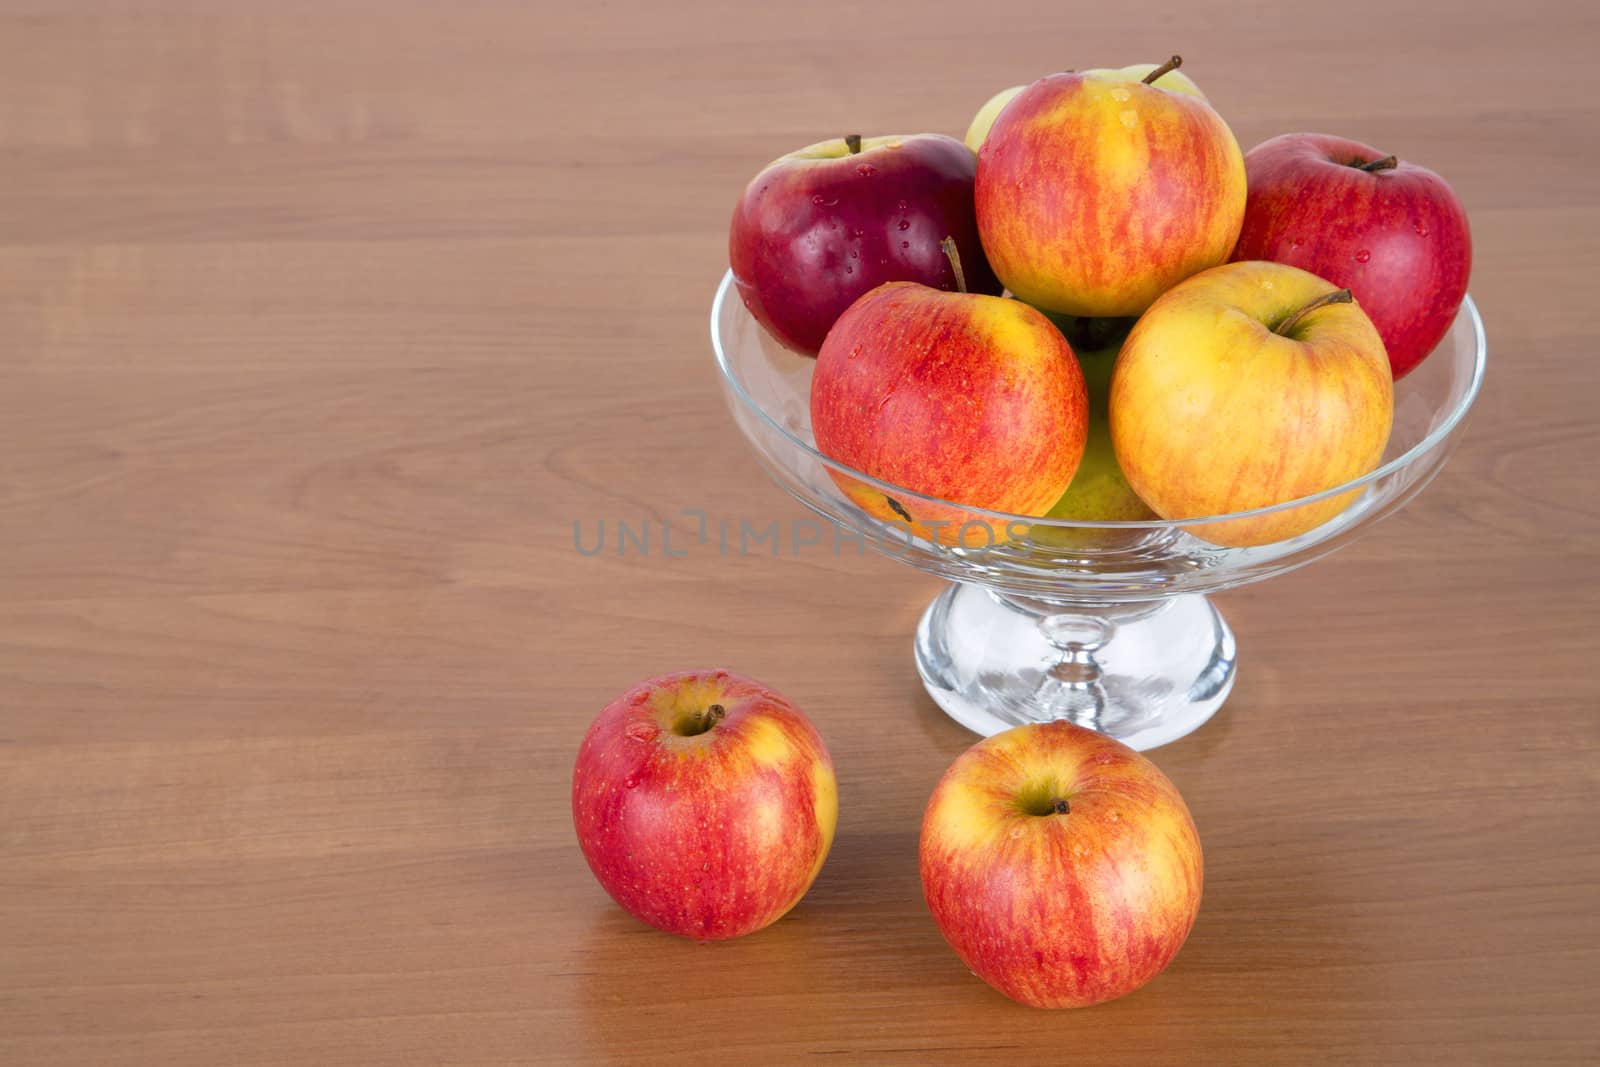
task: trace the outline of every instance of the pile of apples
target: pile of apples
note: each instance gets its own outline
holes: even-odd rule
[[[1166,63],[1060,73],[996,94],[976,115],[963,143],[939,134],[827,140],[781,157],[757,174],[737,203],[729,240],[732,273],[745,306],[782,345],[817,358],[809,406],[817,449],[842,465],[918,495],[904,498],[833,470],[834,480],[865,512],[943,543],[979,547],[1018,537],[1017,527],[954,506],[1068,521],[1196,519],[1269,507],[1333,489],[1377,467],[1392,429],[1394,382],[1415,368],[1443,339],[1465,294],[1472,251],[1466,215],[1450,187],[1435,173],[1350,139],[1287,133],[1246,154],[1175,56]],[[1347,492],[1307,505],[1191,528],[1215,543],[1247,547],[1291,537],[1326,522],[1355,499]]]

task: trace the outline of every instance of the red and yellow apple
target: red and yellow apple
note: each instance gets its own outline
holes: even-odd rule
[[[967,967],[1007,997],[1035,1007],[1081,1007],[1109,1000],[1137,990],[1162,972],[1179,952],[1197,916],[1202,893],[1203,859],[1199,837],[1186,804],[1169,779],[1146,758],[1116,740],[1064,721],[1018,727],[981,741],[958,758],[938,783],[925,812],[920,841],[920,871],[925,896],[938,928]]]
[[[990,266],[1013,295],[1042,309],[1080,316],[1125,316],[1140,314],[1165,290],[1195,273],[1225,261],[1237,241],[1246,203],[1245,167],[1231,130],[1201,97],[1145,83],[1118,70],[1053,74],[1031,84],[1001,110],[980,149],[975,190],[977,223]]]
[[[994,122],[1005,105],[1026,89],[1027,85],[1018,85],[1000,91],[990,98],[979,110],[970,124],[964,138],[965,143],[974,152],[978,152]],[[1184,93],[1203,99],[1204,95],[1196,84],[1181,70],[1173,69],[1159,75],[1153,83],[1161,88]],[[1121,76],[1128,81],[1141,81],[1157,70],[1159,64],[1145,63],[1109,71],[1096,71],[1091,73],[1108,73]]]
[[[1018,301],[976,294],[945,292],[912,283],[889,283],[862,297],[838,320],[819,353],[810,395],[812,427],[818,450],[840,464],[920,496],[899,495],[832,469],[834,480],[866,512],[889,523],[907,523],[915,534],[947,544],[984,548],[1019,535],[1009,522],[984,517],[956,505],[1031,516],[1042,515],[1071,483],[1084,449],[1088,406],[1082,374],[1067,341],[1040,312]]]
[[[738,937],[775,922],[798,902],[818,875],[833,840],[837,814],[837,791],[831,758],[817,730],[791,702],[755,681],[721,670],[668,674],[634,686],[602,709],[581,743],[573,776],[572,805],[578,840],[589,866],[605,890],[626,910],[651,926],[700,941]]]
[[[935,288],[955,289],[955,275],[940,246],[944,237],[953,237],[964,265],[966,283],[973,291],[997,294],[1002,290],[986,263],[977,234],[973,200],[975,160],[963,144],[948,136],[928,134],[915,136],[853,137],[821,142],[783,156],[763,169],[749,184],[738,201],[730,227],[729,257],[738,292],[755,318],[783,345],[812,356],[835,321],[857,298],[886,281],[915,281]]]
[[[1163,519],[1188,519],[1270,507],[1333,489],[1376,468],[1393,424],[1393,388],[1388,359],[1375,326],[1347,292],[1308,272],[1276,263],[1244,262],[1213,268],[1174,287],[1140,318],[1124,344],[1114,369],[1109,402],[1110,426],[1115,453],[1132,489]],[[1354,491],[1261,515],[1189,527],[1192,534],[1225,546],[1254,546],[1297,535],[1325,522],[1354,501]]]
[[[1245,157],[1249,191],[1243,227],[1233,257],[1237,260],[1270,260],[1300,267],[1352,292],[1382,336],[1396,381],[1430,354],[1448,330],[1465,295],[1473,256],[1466,212],[1448,184],[1432,171],[1359,142],[1335,136],[1303,133],[1278,136],[1252,149]]]

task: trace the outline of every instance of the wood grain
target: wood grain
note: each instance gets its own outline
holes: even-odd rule
[[[0,0],[0,1062],[15,1064],[690,1062],[1593,1062],[1599,1058],[1600,688],[1594,621],[1600,602],[1593,263],[1600,246],[1598,7],[1573,2],[1345,3],[1318,17],[1288,5],[857,4],[826,0],[791,6],[285,0],[275,4]],[[909,636],[935,582],[883,559],[851,554],[577,554],[573,523],[667,521],[687,543],[696,519],[789,523],[804,514],[765,479],[721,405],[704,330],[734,195],[769,157],[842,130],[959,132],[989,92],[1054,69],[1155,59],[1177,50],[1247,146],[1281,130],[1325,129],[1383,145],[1445,173],[1469,206],[1478,250],[1472,289],[1489,324],[1490,380],[1456,455],[1435,486],[1360,543],[1309,569],[1219,598],[1242,643],[1240,684],[1213,724],[1155,755],[1188,797],[1206,844],[1208,887],[1193,938],[1169,972],[1136,996],[1087,1012],[1039,1014],[1005,1002],[961,968],[927,917],[916,878],[915,833],[932,782],[971,737],[935,709],[916,681]],[[803,905],[771,930],[727,946],[698,947],[643,929],[604,898],[574,845],[566,796],[577,739],[598,707],[637,678],[711,663],[759,676],[806,707],[834,748],[843,803],[836,850]]]

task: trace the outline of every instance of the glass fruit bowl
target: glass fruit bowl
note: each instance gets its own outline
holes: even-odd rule
[[[1236,679],[1234,635],[1205,594],[1280,574],[1332,553],[1415,496],[1442,469],[1482,383],[1487,351],[1481,319],[1469,296],[1437,350],[1395,387],[1394,425],[1381,465],[1371,473],[1333,489],[1272,507],[1203,519],[1135,522],[1071,522],[992,512],[937,500],[872,478],[819,454],[811,431],[809,395],[815,360],[790,352],[771,339],[740,302],[730,273],[724,277],[711,306],[711,336],[728,405],[763,466],[775,481],[809,508],[890,557],[952,581],[923,614],[914,640],[917,668],[932,699],[956,721],[985,735],[1025,723],[1066,718],[1147,750],[1195,730],[1221,706]],[[1229,532],[1296,511],[1306,517],[1327,515],[1347,498],[1350,504],[1299,536],[1251,547],[1225,547]],[[856,493],[882,493],[900,515],[939,515],[943,526],[883,521],[862,510],[840,485]]]

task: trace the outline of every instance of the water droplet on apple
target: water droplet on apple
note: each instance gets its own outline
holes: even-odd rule
[[[1137,110],[1133,109],[1125,109],[1120,112],[1119,117],[1122,125],[1129,129],[1133,129],[1138,125],[1139,117]]]
[[[858,357],[862,349],[862,345],[858,343],[851,348],[847,354],[847,358],[852,360]]]
[[[911,224],[908,219],[901,219],[896,227],[902,232],[908,230]]]
[[[899,246],[903,249],[909,249],[909,241],[902,241]]]
[[[1428,228],[1421,220],[1415,220],[1413,224],[1416,232],[1419,237],[1426,237],[1429,232]]]
[[[856,167],[857,174],[863,177],[868,177],[873,176],[876,172],[876,168],[870,164],[862,163]]]
[[[846,274],[853,274],[853,268],[846,264],[845,271]]]
[[[1297,249],[1302,246],[1303,243],[1301,239],[1297,238],[1293,238],[1290,242],[1290,249]]]
[[[1364,249],[1356,252],[1353,258],[1360,263],[1367,263],[1370,259],[1370,251]]]
[[[639,783],[639,777],[635,774],[631,774],[623,779],[623,786],[627,789],[633,789],[637,787]]]
[[[839,203],[837,198],[830,199],[825,197],[821,194],[815,194],[812,198],[813,204],[820,206],[835,206]]]
[[[1126,102],[1130,97],[1130,91],[1124,88],[1118,87],[1110,90],[1110,95],[1116,100],[1120,102]]]
[[[899,210],[904,211],[908,209],[908,201],[904,199],[900,199],[898,202],[898,206]]]

